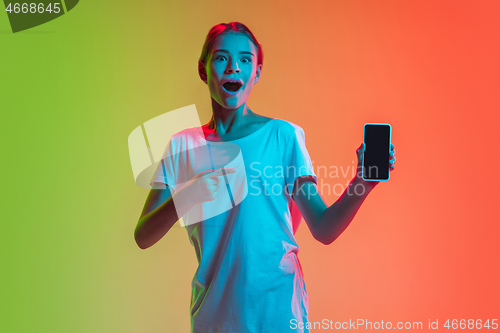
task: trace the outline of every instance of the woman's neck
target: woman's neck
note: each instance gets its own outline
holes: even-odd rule
[[[248,123],[249,118],[254,118],[252,117],[256,115],[246,106],[246,102],[236,109],[228,109],[224,108],[214,100],[212,98],[212,103],[213,115],[208,124],[208,128],[220,135],[224,135],[229,134],[236,131],[247,123]]]

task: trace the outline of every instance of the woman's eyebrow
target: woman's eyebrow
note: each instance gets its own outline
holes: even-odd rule
[[[218,49],[213,52],[214,53],[219,52],[223,52],[229,54],[229,51],[224,49]],[[250,52],[246,51],[240,51],[239,54],[248,54],[254,56],[254,54]]]

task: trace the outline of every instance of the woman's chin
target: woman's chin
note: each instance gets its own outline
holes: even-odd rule
[[[217,101],[219,105],[226,109],[237,109],[242,105],[244,104],[244,101],[240,101],[239,99],[235,98],[222,98]]]

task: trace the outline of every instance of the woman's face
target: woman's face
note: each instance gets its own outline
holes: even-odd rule
[[[262,65],[257,66],[257,50],[252,42],[245,34],[230,32],[218,36],[213,46],[212,51],[207,60],[206,66],[207,82],[210,92],[212,98],[223,107],[229,109],[237,109],[246,102],[255,83],[259,80]]]

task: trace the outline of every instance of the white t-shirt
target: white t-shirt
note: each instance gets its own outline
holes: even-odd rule
[[[290,195],[295,179],[300,176],[311,175],[318,182],[305,144],[305,135],[302,128],[290,122],[273,118],[249,136],[227,142],[237,145],[244,165],[236,168],[244,170],[246,177],[246,188],[241,201],[233,199],[233,207],[198,223],[192,221],[185,226],[190,240],[195,249],[199,265],[192,280],[191,315],[191,333],[207,333],[310,332],[298,328],[298,323],[307,323],[309,304],[302,269],[298,257],[299,247],[294,236],[302,217]],[[210,147],[218,143],[205,141],[200,128],[190,128],[173,135],[164,154],[165,163],[159,165],[151,183],[157,182],[164,183],[178,191],[178,182],[185,182],[201,171],[216,168],[211,155],[208,162],[201,162],[195,147]],[[229,188],[238,191],[233,185],[229,182]]]

